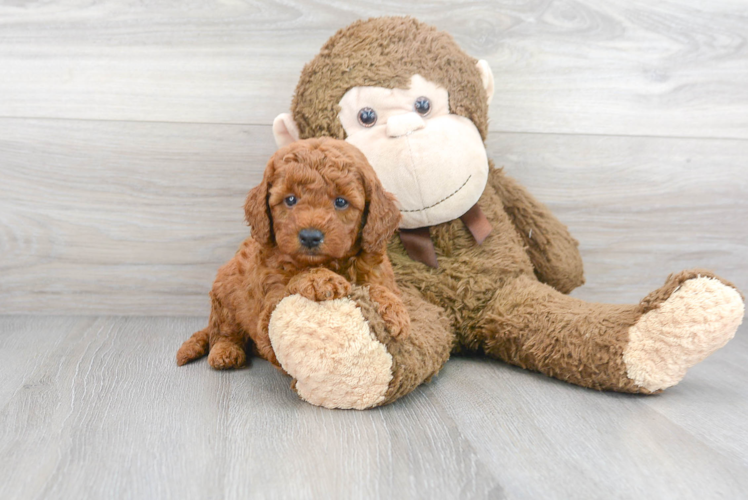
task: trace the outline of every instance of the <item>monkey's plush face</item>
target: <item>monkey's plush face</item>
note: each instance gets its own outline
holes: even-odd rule
[[[346,141],[358,147],[370,162],[385,188],[396,195],[402,215],[401,228],[414,228],[433,225],[459,218],[479,200],[487,182],[488,164],[485,147],[478,130],[470,119],[450,113],[447,90],[415,74],[408,89],[391,89],[365,86],[353,87],[341,98],[339,118],[347,136]]]

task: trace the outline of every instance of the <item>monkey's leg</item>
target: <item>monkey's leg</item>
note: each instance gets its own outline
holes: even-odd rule
[[[269,334],[273,349],[284,370],[294,378],[295,389],[301,398],[312,404],[329,408],[345,408],[364,409],[387,404],[410,392],[439,371],[448,358],[454,342],[454,337],[447,319],[439,308],[426,302],[414,291],[403,290],[403,301],[410,316],[410,334],[402,338],[393,338],[378,312],[378,304],[370,298],[366,287],[355,287],[348,298],[317,302],[295,295],[283,299],[273,313],[270,321]]]
[[[615,305],[588,303],[562,294],[530,277],[520,277],[500,289],[484,311],[481,326],[475,332],[476,338],[464,340],[473,345],[481,345],[487,354],[515,365],[535,370],[559,379],[594,389],[646,393],[656,392],[679,383],[689,368],[726,344],[734,335],[743,318],[744,304],[741,295],[732,285],[705,271],[686,271],[669,277],[664,286],[651,293],[637,305]]]

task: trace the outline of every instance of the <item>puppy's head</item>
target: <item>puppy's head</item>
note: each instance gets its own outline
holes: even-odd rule
[[[246,219],[252,229],[253,238],[264,245],[277,245],[280,251],[306,264],[318,264],[355,255],[361,251],[375,253],[384,251],[384,246],[398,226],[400,215],[394,201],[394,196],[384,191],[375,173],[363,154],[358,149],[344,141],[324,138],[299,141],[277,151],[269,161],[261,183],[250,191],[245,207]]]

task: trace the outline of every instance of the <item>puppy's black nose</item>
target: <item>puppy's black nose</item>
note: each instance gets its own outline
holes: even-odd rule
[[[298,233],[299,241],[303,246],[311,249],[317,247],[321,244],[324,239],[324,234],[320,230],[311,228],[303,229]]]

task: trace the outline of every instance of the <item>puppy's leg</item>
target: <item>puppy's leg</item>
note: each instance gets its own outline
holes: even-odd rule
[[[208,359],[208,361],[212,368],[220,370],[243,367],[246,362],[246,355],[244,349],[244,343],[235,341],[233,338],[221,338],[211,347]]]
[[[176,358],[178,366],[182,366],[187,363],[202,357],[208,352],[209,342],[209,335],[210,327],[207,327],[195,333],[186,341],[182,345],[178,351]]]
[[[227,370],[230,368],[241,368],[247,361],[247,356],[244,352],[244,346],[231,341],[221,340],[212,347],[208,356],[208,363],[217,370]]]
[[[235,318],[233,311],[223,306],[218,294],[211,293],[212,301],[212,307],[210,319],[210,349],[208,360],[211,367],[218,369],[238,368],[244,365],[246,361],[246,356],[244,348],[245,340],[242,330]]]
[[[283,370],[277,359],[269,338],[268,327],[273,312],[279,302],[287,295],[285,287],[277,287],[267,292],[258,323],[257,334],[252,337],[252,339],[259,355],[277,367]]]
[[[211,345],[208,360],[211,367],[218,370],[237,368],[244,366],[246,362],[246,354],[244,349],[245,343],[243,336],[239,330],[225,330],[214,335],[215,341]]]
[[[393,292],[389,289],[381,285],[371,284],[369,290],[370,298],[377,304],[377,311],[384,321],[387,328],[393,337],[398,338],[403,338],[408,335],[410,328],[410,317],[402,300]]]

